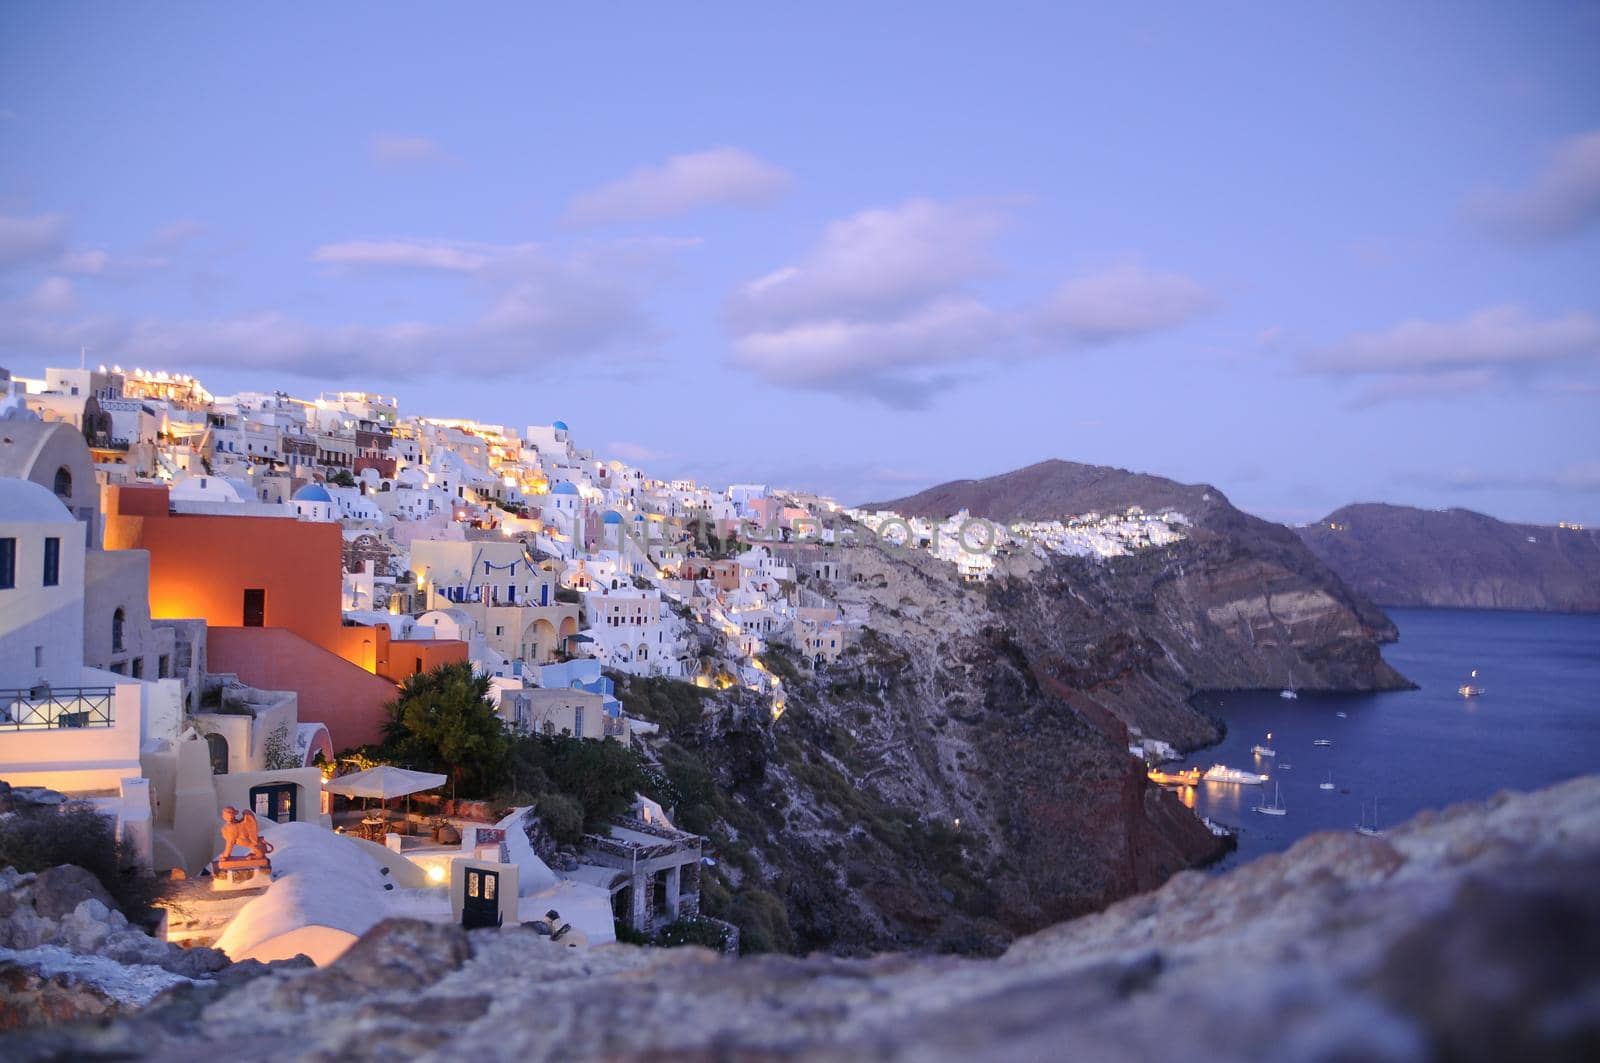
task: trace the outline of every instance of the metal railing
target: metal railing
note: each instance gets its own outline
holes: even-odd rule
[[[0,689],[0,730],[72,729],[113,726],[114,687],[41,688],[30,689]]]

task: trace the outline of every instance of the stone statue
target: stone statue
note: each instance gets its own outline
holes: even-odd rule
[[[267,854],[272,851],[272,845],[261,838],[257,820],[253,812],[228,806],[223,809],[221,830],[223,848],[216,861],[219,867],[225,867],[229,864],[267,862]],[[237,860],[233,855],[235,847],[246,848],[248,856]]]

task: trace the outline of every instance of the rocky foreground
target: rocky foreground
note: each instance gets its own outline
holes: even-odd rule
[[[10,1060],[177,1058],[277,1059],[896,1058],[1503,1060],[1600,1058],[1600,777],[1588,777],[1530,795],[1510,794],[1421,816],[1378,840],[1350,832],[1319,835],[1223,876],[1181,873],[1159,890],[1021,940],[996,960],[898,956],[867,960],[770,958],[731,960],[696,949],[654,951],[616,945],[584,953],[565,949],[529,931],[476,932],[412,922],[382,923],[330,969],[269,971],[233,989],[216,983],[182,985],[140,1014],[94,1025],[32,1030],[0,1042],[0,1054]]]

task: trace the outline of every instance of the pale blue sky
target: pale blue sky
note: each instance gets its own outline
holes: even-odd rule
[[[1600,4],[1085,5],[1011,4],[611,5],[539,12],[526,5],[229,6],[0,3],[0,363],[26,374],[78,358],[195,372],[215,390],[363,388],[399,394],[405,410],[520,424],[566,419],[580,442],[662,474],[781,481],[861,501],[1059,456],[1216,483],[1249,510],[1297,522],[1357,499],[1468,506],[1515,519],[1600,521]]]

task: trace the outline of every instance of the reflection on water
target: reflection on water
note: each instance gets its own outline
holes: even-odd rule
[[[1216,762],[1268,775],[1263,787],[1204,783],[1182,796],[1185,804],[1213,820],[1239,829],[1239,850],[1223,866],[1286,847],[1314,830],[1352,830],[1376,804],[1379,827],[1389,826],[1421,810],[1488,796],[1503,788],[1532,789],[1591,771],[1600,760],[1600,704],[1592,695],[1600,686],[1600,617],[1454,610],[1391,610],[1402,640],[1384,651],[1389,662],[1421,686],[1420,690],[1368,695],[1303,695],[1292,701],[1271,692],[1200,696],[1195,704],[1226,722],[1229,732],[1220,744],[1190,756],[1183,765],[1205,769]],[[1271,818],[1251,812],[1253,806],[1271,802],[1275,785],[1280,786],[1287,815]],[[1486,693],[1466,699],[1456,691],[1473,668],[1478,668]],[[1251,750],[1270,731],[1276,757],[1257,757]],[[1321,789],[1331,770],[1335,789]]]

